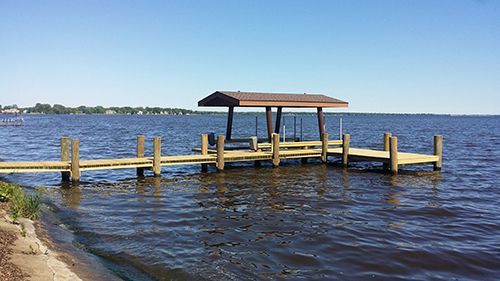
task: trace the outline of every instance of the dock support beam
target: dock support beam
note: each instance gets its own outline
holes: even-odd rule
[[[69,162],[70,150],[70,142],[69,138],[65,137],[62,137],[60,141],[60,145],[61,161],[65,162]],[[62,181],[67,182],[70,180],[70,172],[61,172]]]
[[[272,142],[272,112],[271,107],[266,107],[266,120],[267,124],[268,140],[270,142]]]
[[[434,170],[436,171],[441,170],[442,166],[442,145],[443,137],[440,135],[435,135],[434,138],[434,155],[438,156],[438,161],[434,163]]]
[[[231,140],[232,130],[233,119],[234,111],[234,107],[232,106],[231,105],[228,109],[228,116],[227,123],[226,134],[226,138],[227,140]]]
[[[201,137],[201,154],[203,155],[207,155],[208,153],[208,134],[202,134]],[[201,164],[201,171],[203,172],[207,172],[208,170],[208,165],[206,164]]]
[[[272,163],[274,167],[275,167],[279,166],[280,162],[279,152],[280,150],[280,138],[279,134],[274,133],[272,136]]]
[[[225,163],[224,162],[224,141],[225,143],[224,137],[223,135],[219,135],[217,138],[216,151],[217,149],[216,167],[218,171],[220,171],[224,170]]]
[[[275,126],[275,131],[273,131],[277,134],[280,134],[281,121],[282,113],[282,107],[278,107],[277,110]]]
[[[343,134],[342,139],[342,165],[345,167],[347,167],[349,158],[348,159],[349,154],[350,140],[350,134]]]
[[[322,139],[322,151],[321,158],[323,163],[327,163],[328,161],[328,141],[329,137],[328,133],[324,133]]]
[[[322,138],[325,131],[324,118],[323,111],[322,107],[318,107],[317,110],[318,123],[320,138]]]
[[[384,133],[383,142],[383,150],[386,151],[390,151],[390,137],[393,135],[389,132],[385,132],[387,133]],[[386,170],[388,169],[389,165],[387,163],[383,163],[383,169]]]
[[[153,173],[155,177],[159,177],[161,174],[161,137],[157,136],[158,137],[154,137],[153,144]]]
[[[137,135],[136,155],[137,158],[142,158],[146,155],[144,153],[145,143],[145,136],[143,135]],[[140,177],[144,177],[144,168],[137,168],[136,171],[137,176]]]
[[[79,154],[79,140],[77,139],[73,139],[71,143],[71,176],[72,182],[79,182],[81,175],[80,171]]]
[[[390,151],[390,169],[393,174],[397,174],[398,172],[398,142],[397,137],[393,136],[392,136],[390,138],[390,143],[389,147]]]

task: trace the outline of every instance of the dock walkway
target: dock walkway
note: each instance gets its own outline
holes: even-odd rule
[[[273,166],[279,166],[281,159],[297,159],[320,158],[324,163],[328,162],[328,157],[340,157],[345,168],[352,161],[369,161],[382,163],[394,173],[398,172],[399,165],[433,164],[435,170],[440,170],[442,163],[442,136],[434,136],[434,154],[430,155],[422,154],[401,152],[397,152],[397,138],[391,136],[388,132],[384,136],[384,150],[378,150],[355,148],[349,148],[350,136],[346,133],[341,140],[328,140],[328,134],[324,133],[322,141],[294,142],[286,142],[280,143],[278,134],[273,135],[272,142],[259,144],[252,149],[244,150],[224,150],[224,136],[218,136],[216,149],[208,149],[207,135],[202,135],[201,148],[194,149],[202,154],[170,156],[161,156],[161,140],[158,136],[154,138],[153,146],[154,156],[150,157],[144,157],[144,136],[137,136],[137,157],[132,158],[79,160],[79,141],[75,139],[71,141],[71,158],[70,160],[69,138],[61,138],[61,161],[7,162],[0,162],[0,173],[51,172],[61,172],[64,179],[79,180],[81,171],[136,168],[138,175],[143,175],[145,169],[151,169],[156,176],[160,175],[162,166],[185,165],[193,165],[200,164],[206,169],[206,165],[213,164],[220,170],[224,170],[224,163],[236,162],[272,160]]]

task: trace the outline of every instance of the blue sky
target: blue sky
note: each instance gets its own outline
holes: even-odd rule
[[[447,1],[245,1],[241,0],[223,1],[38,1],[0,0],[0,104],[32,105],[37,102],[58,103],[70,106],[84,105],[153,106],[195,108],[198,100],[216,90],[324,93],[350,102],[349,112],[393,112],[472,113],[500,114],[500,1],[451,0]]]

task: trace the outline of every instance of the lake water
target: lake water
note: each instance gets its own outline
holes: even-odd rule
[[[250,164],[229,165],[225,171],[201,173],[199,166],[163,167],[162,178],[136,178],[134,170],[83,172],[81,184],[72,188],[61,188],[60,175],[55,173],[7,175],[1,178],[31,187],[44,186],[47,194],[45,200],[61,223],[57,228],[64,228],[72,233],[69,243],[87,252],[117,277],[127,280],[329,280],[399,280],[496,280],[500,274],[500,117],[369,115],[343,117],[344,131],[351,133],[351,147],[382,148],[382,134],[388,130],[399,137],[399,150],[432,154],[432,138],[435,133],[444,136],[443,171],[434,173],[431,166],[403,167],[397,176],[383,173],[379,164],[356,164],[347,171],[333,164],[324,165],[312,160],[306,165],[294,160],[283,161],[278,169],[268,163],[257,168]],[[162,136],[163,155],[188,154],[199,142],[199,135],[204,132],[225,133],[225,116],[25,116],[26,126],[17,128],[0,127],[0,160],[57,160],[59,156],[59,137],[64,135],[80,139],[81,159],[135,156],[135,135],[146,134],[146,154],[151,156],[153,136]],[[255,115],[236,115],[234,136],[241,137],[255,136]],[[300,121],[303,117],[303,137],[309,139],[318,139],[315,116],[298,117],[296,135],[300,135]],[[338,136],[339,116],[326,116],[326,126],[331,138]],[[293,117],[287,116],[287,136],[294,136]],[[264,114],[259,117],[258,136],[265,136]]]

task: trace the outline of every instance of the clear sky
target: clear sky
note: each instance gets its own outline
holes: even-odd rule
[[[351,102],[348,111],[359,112],[500,113],[500,1],[451,0],[447,1],[430,0],[358,1],[253,1],[236,0],[226,1],[125,1],[121,0],[49,1],[0,0],[0,104],[33,105],[37,102],[63,104],[69,106],[96,105],[181,107],[195,109],[198,100],[216,90],[268,91],[273,92],[322,93]]]

